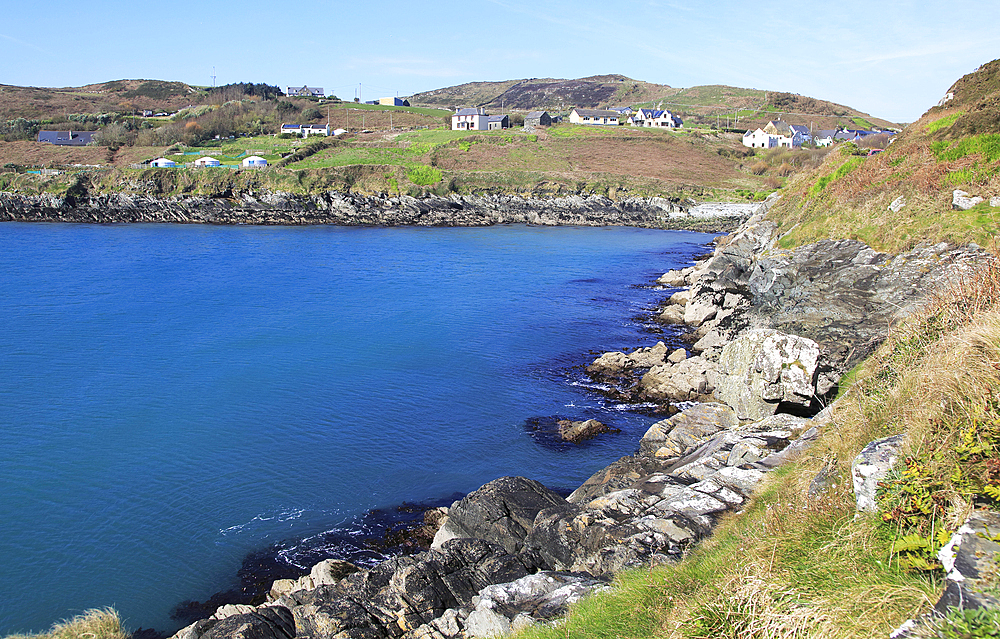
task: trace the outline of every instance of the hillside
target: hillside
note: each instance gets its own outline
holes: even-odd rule
[[[136,110],[168,111],[173,112],[187,105],[200,103],[203,93],[184,83],[153,80],[120,80],[71,88],[46,88],[0,85],[0,121],[22,118],[29,119],[50,119],[59,115],[74,114],[95,114],[125,112]]]
[[[492,111],[520,111],[545,110],[567,114],[573,107],[606,108],[623,106],[668,109],[679,114],[691,124],[735,129],[753,129],[779,117],[792,124],[803,124],[817,130],[843,126],[847,128],[898,128],[899,125],[843,105],[795,94],[717,85],[699,86],[683,89],[633,79],[620,75],[605,75],[576,79],[535,78],[494,82],[473,82],[416,94],[409,98],[410,103],[442,108],[483,107]]]
[[[772,213],[789,232],[783,241],[787,247],[830,237],[856,238],[880,249],[896,250],[908,248],[920,241],[976,242],[996,249],[995,235],[1000,217],[1000,209],[990,206],[990,200],[1000,195],[1000,61],[993,61],[955,82],[942,103],[929,109],[918,121],[908,126],[884,152],[869,158],[850,145],[830,154],[821,168],[797,175],[783,191],[784,197]],[[953,206],[956,189],[984,199],[970,210],[956,210]]]

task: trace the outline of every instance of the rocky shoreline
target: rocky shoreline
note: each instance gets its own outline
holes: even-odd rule
[[[616,200],[594,195],[578,195],[544,198],[489,194],[473,195],[367,196],[333,191],[315,195],[303,195],[271,191],[228,193],[215,197],[190,195],[166,197],[125,193],[105,194],[71,189],[66,196],[0,193],[0,220],[28,222],[119,223],[180,223],[234,225],[308,225],[325,224],[355,226],[485,226],[501,224],[564,225],[596,226],[619,225],[649,228],[665,228],[728,233],[759,208],[760,204],[699,204],[690,200],[655,198],[627,198]]]
[[[174,639],[348,637],[425,639],[498,636],[529,625],[554,622],[578,598],[607,587],[611,576],[630,567],[673,561],[710,532],[720,516],[743,505],[766,473],[804,451],[831,421],[829,406],[841,377],[884,340],[891,325],[923,304],[935,291],[990,258],[975,246],[924,245],[897,257],[879,253],[856,241],[827,241],[791,250],[776,249],[777,228],[759,212],[732,234],[720,240],[712,256],[690,268],[665,274],[658,282],[673,294],[659,313],[662,322],[683,324],[689,330],[690,348],[668,348],[663,342],[628,353],[604,353],[589,366],[589,374],[612,385],[625,397],[677,406],[684,409],[650,427],[634,452],[601,469],[566,498],[532,480],[520,477],[500,477],[451,505],[443,515],[429,551],[393,558],[367,570],[332,560],[320,561],[305,578],[275,581],[264,605],[226,607],[178,632]]]

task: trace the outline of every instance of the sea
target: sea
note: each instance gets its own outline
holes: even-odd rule
[[[447,503],[500,476],[521,474],[566,494],[606,464],[635,450],[643,433],[659,416],[605,398],[583,369],[601,352],[682,341],[676,330],[651,321],[652,310],[672,292],[655,285],[657,276],[705,254],[712,236],[700,233],[615,227],[394,228],[35,224],[0,222],[0,635],[41,630],[91,608],[115,607],[127,628],[172,633],[187,623],[177,608],[237,587],[246,559],[268,552],[298,570],[327,555],[370,564],[389,552],[369,542],[372,511],[391,517],[402,505]],[[594,418],[617,430],[578,445],[558,444],[537,425]]]

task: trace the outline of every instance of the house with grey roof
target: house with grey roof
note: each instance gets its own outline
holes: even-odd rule
[[[290,97],[324,97],[325,93],[323,87],[312,87],[305,86],[301,87],[286,87],[286,95]]]
[[[460,108],[452,116],[452,130],[479,130],[484,131],[489,130],[489,117],[483,108]]]
[[[44,142],[62,146],[85,146],[94,142],[94,136],[98,133],[94,131],[47,131],[43,130],[38,133],[37,142]]]
[[[640,108],[628,119],[628,123],[633,126],[642,127],[673,128],[680,128],[683,124],[681,118],[667,110]]]

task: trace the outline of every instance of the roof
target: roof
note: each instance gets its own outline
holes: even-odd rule
[[[788,125],[792,131],[804,134],[809,134],[809,128],[804,125]]]
[[[282,124],[281,127],[283,129],[298,129],[302,127],[302,125],[298,124]]]
[[[782,134],[787,133],[791,131],[789,123],[780,120],[772,121],[768,122],[767,127],[773,127],[777,132]]]
[[[573,111],[575,111],[578,115],[592,117],[610,117],[617,118],[620,114],[616,112],[607,110],[584,109],[574,108]]]
[[[59,145],[78,146],[84,146],[93,142],[93,137],[98,132],[92,131],[43,131],[38,132],[37,141]]]
[[[534,119],[539,118],[543,115],[547,113],[546,111],[531,111],[524,117],[527,119]]]
[[[457,111],[454,115],[485,115],[477,108],[462,108]]]
[[[488,121],[491,122],[502,122],[503,120],[508,118],[508,116],[506,115],[491,115],[489,116],[488,117]]]

